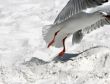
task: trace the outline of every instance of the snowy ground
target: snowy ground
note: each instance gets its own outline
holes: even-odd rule
[[[52,47],[49,49],[46,48],[46,44],[42,38],[42,29],[44,26],[52,23],[59,12],[62,8],[67,2],[68,0],[56,0],[0,0],[0,84],[110,84],[110,26],[105,26],[102,28],[96,30],[91,33],[85,37],[84,38],[81,43],[74,46],[72,46],[71,42],[71,38],[67,39],[66,44],[67,48],[67,52],[65,55],[65,59],[59,59],[60,60],[59,62],[57,57],[56,59],[57,53],[62,49],[57,49]],[[81,53],[79,53],[83,51],[85,52]]]

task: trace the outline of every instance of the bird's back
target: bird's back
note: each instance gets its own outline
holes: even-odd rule
[[[77,14],[66,20],[56,25],[57,26],[61,26],[63,30],[62,32],[73,33],[81,29],[85,29],[84,28],[93,24],[102,18],[103,18],[102,15],[93,13],[89,13],[82,12],[78,14]]]

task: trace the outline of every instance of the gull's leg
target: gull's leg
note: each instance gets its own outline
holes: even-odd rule
[[[48,48],[54,43],[56,35],[60,32],[60,30],[56,32],[55,31],[54,37],[48,45]]]
[[[63,57],[65,52],[65,41],[67,37],[67,36],[62,40],[63,44],[63,50],[59,53],[58,57],[59,56]]]

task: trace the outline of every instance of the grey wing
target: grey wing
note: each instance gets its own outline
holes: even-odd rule
[[[73,46],[75,43],[79,43],[82,39],[83,38],[83,34],[82,30],[79,30],[73,34],[72,42]]]
[[[54,23],[59,23],[67,19],[75,14],[76,14],[87,8],[98,6],[103,4],[101,3],[104,3],[108,1],[109,0],[107,0],[104,2],[101,0],[70,0],[65,7],[64,7],[55,20]]]
[[[80,30],[74,33],[73,36],[72,40],[72,44],[79,43],[82,39],[84,35],[89,33],[93,31],[93,30],[97,30],[96,29],[104,26],[105,25],[110,25],[110,18],[105,18],[103,19],[102,19],[91,25],[82,30]]]
[[[105,25],[110,25],[110,18],[106,18],[102,19],[98,21],[90,26],[85,28],[85,29],[82,30],[84,34],[88,34],[88,33],[92,32],[92,31],[104,26]]]

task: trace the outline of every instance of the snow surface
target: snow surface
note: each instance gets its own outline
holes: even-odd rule
[[[59,12],[64,6],[67,2],[69,0],[16,0],[0,0],[0,84],[110,84],[110,26],[105,26],[85,36],[81,43],[76,45],[72,46],[71,41],[71,37],[67,39],[66,44],[67,49],[67,53],[65,54],[65,58],[60,58],[56,57],[58,52],[62,49],[57,49],[53,47],[49,49],[46,48],[46,45],[42,37],[42,29],[44,26],[52,23]]]

